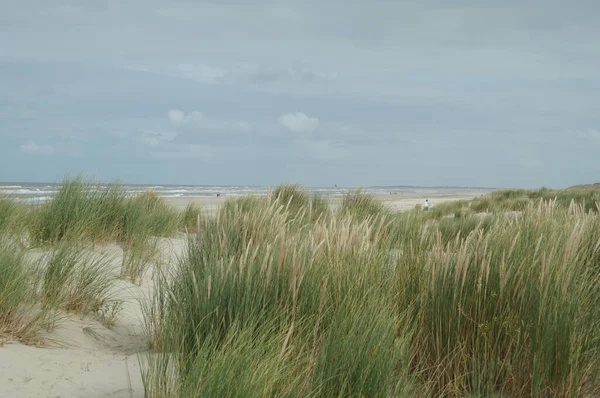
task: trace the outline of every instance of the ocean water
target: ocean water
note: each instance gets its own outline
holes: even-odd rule
[[[161,197],[170,198],[180,198],[214,197],[218,195],[222,197],[232,197],[249,195],[264,196],[274,187],[262,186],[215,186],[193,185],[134,185],[123,185],[123,189],[132,194],[140,193],[149,190],[155,190]],[[60,184],[44,183],[0,183],[0,193],[20,201],[34,203],[42,203],[51,199],[60,189]],[[381,186],[361,188],[366,192],[377,195],[398,194],[435,194],[461,192],[482,191],[489,190],[484,188],[440,187]],[[336,197],[343,196],[352,187],[304,187],[309,192],[328,197]]]

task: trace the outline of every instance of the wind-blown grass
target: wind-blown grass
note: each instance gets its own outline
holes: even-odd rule
[[[70,244],[62,244],[48,254],[37,272],[39,280],[38,285],[40,299],[43,307],[50,308],[58,308],[66,311],[84,315],[95,313],[111,302],[111,290],[116,279],[112,274],[109,263],[110,259],[104,256]]]
[[[322,217],[325,217],[331,213],[329,205],[328,200],[322,196],[318,194],[314,194],[311,199],[311,203],[310,204],[311,208],[311,212],[313,220],[316,220]]]
[[[347,193],[343,198],[340,210],[342,214],[346,215],[350,214],[361,220],[377,217],[386,213],[384,206],[377,198],[360,190],[356,190]]]
[[[406,374],[398,371],[397,360],[403,352],[395,345],[398,322],[392,291],[394,279],[387,264],[390,256],[377,250],[369,240],[371,225],[354,223],[351,219],[320,219],[314,225],[311,217],[291,218],[283,206],[276,202],[256,203],[249,213],[240,207],[227,207],[218,212],[214,220],[205,220],[200,234],[189,243],[188,253],[173,276],[167,276],[158,283],[155,305],[148,315],[151,344],[159,354],[152,358],[145,379],[148,396],[200,396],[208,392],[199,380],[220,380],[221,391],[233,391],[223,396],[255,396],[255,381],[248,381],[247,387],[225,369],[243,369],[251,364],[258,372],[251,375],[270,374],[271,382],[258,378],[260,388],[276,396],[328,396],[333,389],[347,393],[357,388],[369,396],[384,396],[398,385],[407,385]],[[241,336],[244,343],[240,351],[232,350],[231,335]],[[346,353],[337,352],[341,347],[353,350]],[[267,331],[258,325],[269,325]],[[367,262],[373,267],[362,267]]]
[[[271,202],[275,202],[284,207],[287,214],[291,217],[302,217],[307,213],[310,219],[315,220],[327,216],[330,212],[327,200],[317,194],[310,195],[299,185],[284,184],[278,186],[270,195]]]
[[[281,204],[286,207],[289,213],[296,214],[302,209],[308,209],[310,205],[310,200],[309,195],[298,185],[284,184],[276,187],[272,194],[272,200],[277,200]]]
[[[102,189],[77,180],[70,182],[51,203],[31,212],[33,241],[57,245],[34,286],[44,306],[84,314],[99,312],[109,304],[112,280],[103,259],[90,256],[74,243],[116,241],[125,249],[121,275],[139,283],[154,255],[157,237],[188,229],[188,250],[173,269],[159,267],[154,275],[155,293],[144,312],[151,354],[144,358],[143,377],[147,397],[258,396],[307,397],[354,396],[377,397],[432,396],[600,396],[600,215],[595,191],[503,191],[471,200],[437,205],[428,210],[393,214],[374,198],[359,191],[348,193],[336,214],[329,211],[327,201],[309,195],[297,186],[283,185],[267,198],[246,197],[227,200],[213,217],[201,217],[193,207],[179,215],[153,192],[127,197],[117,185]],[[20,251],[0,245],[0,333],[17,333],[24,320],[18,301],[31,302],[27,293],[14,287],[29,282]]]
[[[568,209],[572,205],[577,205],[582,207],[585,212],[592,212],[597,213],[600,209],[600,190],[596,189],[588,189],[576,188],[561,190],[551,190],[547,188],[536,190],[505,190],[492,192],[490,194],[469,200],[454,201],[435,205],[427,212],[427,218],[436,220],[449,215],[453,215],[459,217],[470,214],[479,213],[522,212],[530,205],[537,204],[541,201],[555,201],[556,205],[564,209]]]
[[[517,220],[497,218],[487,231],[476,229],[465,237],[446,244],[436,239],[428,251],[407,251],[400,259],[401,306],[411,313],[416,329],[412,345],[417,353],[413,365],[431,394],[437,395],[566,396],[594,395],[599,392],[596,376],[600,370],[600,362],[596,355],[600,347],[597,329],[600,324],[600,281],[598,277],[598,218],[584,215],[580,209],[576,218],[558,210],[555,203],[550,202],[529,209]]]
[[[202,208],[194,203],[189,203],[183,213],[180,218],[180,229],[186,232],[197,232],[200,225],[200,219],[202,216]]]
[[[156,254],[155,236],[170,236],[178,229],[180,222],[180,214],[154,192],[148,191],[132,197],[118,184],[101,186],[86,182],[80,178],[72,180],[65,180],[56,196],[49,202],[30,214],[30,236],[35,244],[55,244],[63,242],[116,242],[122,246],[125,253],[123,259],[122,276],[130,279],[135,282],[139,282]]]
[[[418,211],[381,217],[379,206],[356,200],[336,217],[314,219],[301,210],[290,217],[291,210],[277,201],[237,199],[217,212],[215,219],[202,219],[201,233],[190,240],[188,252],[174,273],[157,277],[157,294],[147,316],[150,343],[154,350],[144,374],[147,396],[253,396],[260,395],[300,397],[357,396],[373,397],[408,396],[588,396],[600,393],[600,337],[596,334],[600,324],[600,220],[597,214],[588,213],[582,205],[565,207],[557,201],[529,202],[515,215],[497,211],[481,217],[470,212],[449,218]],[[470,209],[469,201],[447,209]],[[523,198],[508,195],[512,202]]]
[[[38,210],[32,228],[32,237],[36,243],[53,243],[72,240],[78,241],[87,240],[99,242],[110,241],[126,242],[134,236],[139,234],[160,235],[170,235],[176,230],[178,223],[178,214],[153,192],[149,191],[136,196],[128,196],[126,191],[118,184],[112,184],[105,187],[86,182],[80,178],[72,180],[65,180],[56,196]]]
[[[36,337],[43,324],[43,315],[32,313],[33,295],[33,274],[28,270],[23,251],[14,244],[0,237],[0,338],[14,338],[27,341]]]
[[[16,210],[16,204],[10,199],[0,194],[0,233],[7,228]]]

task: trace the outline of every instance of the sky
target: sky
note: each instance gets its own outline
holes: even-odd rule
[[[117,179],[130,183],[264,185],[291,182],[312,186],[358,186],[391,185],[554,188],[600,181],[600,25],[598,0],[453,0],[326,0],[0,0],[0,181],[54,182],[79,173],[104,182]]]

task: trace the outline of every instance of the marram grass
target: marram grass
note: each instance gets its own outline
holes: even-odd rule
[[[188,251],[174,272],[157,277],[154,304],[147,310],[148,338],[153,351],[146,364],[144,379],[147,396],[262,396],[315,397],[346,396],[377,397],[431,396],[593,396],[600,393],[600,338],[597,332],[600,327],[600,218],[581,204],[565,205],[558,200],[535,200],[521,205],[519,213],[505,212],[501,204],[483,217],[467,210],[456,217],[457,208],[473,208],[466,202],[448,208],[451,218],[420,211],[392,214],[357,193],[351,193],[339,214],[314,220],[307,209],[309,202],[293,208],[291,196],[270,199],[235,199],[218,211],[214,219],[202,219],[200,233],[189,240]]]
[[[154,274],[155,294],[144,310],[150,353],[143,359],[143,382],[148,397],[261,396],[295,397],[524,396],[600,396],[600,221],[597,191],[507,191],[394,215],[375,198],[358,191],[347,193],[337,212],[330,211],[327,201],[310,195],[297,186],[282,185],[266,198],[248,197],[227,200],[212,218],[204,216],[194,206],[178,214],[153,192],[129,197],[117,184],[102,188],[79,179],[66,181],[61,191],[49,204],[23,212],[13,202],[0,200],[0,226],[5,237],[26,221],[33,244],[50,245],[47,267],[28,269],[22,250],[9,239],[0,240],[0,336],[33,337],[41,325],[27,316],[26,308],[41,300],[42,307],[57,308],[83,315],[97,313],[110,306],[113,274],[107,273],[105,260],[84,249],[88,243],[117,242],[125,249],[121,275],[138,283],[153,262],[157,236],[171,236],[178,230],[188,231],[188,250],[175,267],[157,268]]]

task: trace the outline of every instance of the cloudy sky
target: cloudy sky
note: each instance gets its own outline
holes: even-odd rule
[[[419,185],[423,186],[558,187],[600,180],[600,30],[598,0],[453,0],[279,0],[0,0],[0,181],[58,181],[66,174],[82,172],[101,180],[119,178],[131,183],[247,184],[260,185],[291,181],[312,185]]]

